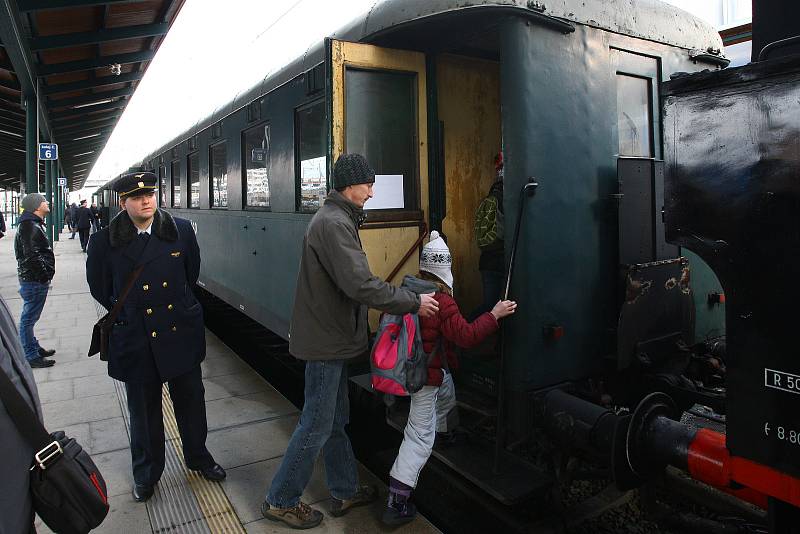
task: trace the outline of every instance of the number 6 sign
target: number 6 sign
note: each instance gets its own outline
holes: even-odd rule
[[[39,160],[58,160],[58,145],[51,143],[39,143]]]

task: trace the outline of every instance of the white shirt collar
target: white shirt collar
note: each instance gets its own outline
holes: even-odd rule
[[[137,235],[143,234],[144,233],[151,234],[152,225],[152,221],[151,223],[146,229],[142,230],[137,228],[138,232]]]

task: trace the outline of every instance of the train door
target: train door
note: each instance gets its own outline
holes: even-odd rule
[[[419,247],[427,230],[428,194],[428,165],[425,55],[419,52],[391,49],[365,44],[328,39],[326,43],[328,78],[327,90],[331,131],[330,170],[341,153],[359,153],[364,155],[376,171],[375,197],[366,203],[367,220],[359,233],[373,274],[398,285],[404,274],[414,274],[418,271]],[[376,325],[377,311],[370,315],[372,326]]]

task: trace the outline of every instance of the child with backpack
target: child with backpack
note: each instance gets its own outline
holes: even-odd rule
[[[439,304],[439,312],[432,317],[419,319],[424,352],[428,355],[427,383],[420,390],[411,393],[411,404],[403,441],[390,472],[389,501],[382,518],[385,524],[395,526],[410,522],[416,515],[416,507],[408,500],[416,484],[421,470],[431,454],[437,432],[445,432],[447,415],[455,406],[455,391],[450,370],[458,366],[454,347],[471,348],[499,329],[499,320],[515,312],[516,303],[512,301],[498,301],[491,311],[482,314],[470,323],[462,316],[453,295],[452,257],[446,243],[436,231],[432,231],[429,242],[424,246],[420,260],[420,278],[431,282],[438,288],[434,297]]]

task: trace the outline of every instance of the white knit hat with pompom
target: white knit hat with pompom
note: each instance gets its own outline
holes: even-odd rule
[[[420,259],[420,270],[434,275],[447,285],[452,290],[453,289],[452,260],[451,254],[447,245],[436,230],[430,232],[430,238],[428,243],[424,245]]]

